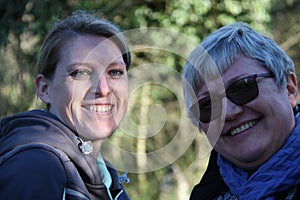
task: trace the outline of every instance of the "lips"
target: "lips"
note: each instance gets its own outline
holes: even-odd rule
[[[112,108],[112,105],[90,105],[85,107],[87,108],[87,109],[92,112],[103,113],[103,114],[111,112]]]
[[[250,121],[238,127],[231,130],[228,135],[233,136],[237,135],[244,131],[249,129],[250,128],[254,126],[258,123],[259,120],[252,120],[254,121]]]

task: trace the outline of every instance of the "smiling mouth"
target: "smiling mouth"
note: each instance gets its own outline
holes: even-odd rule
[[[102,113],[104,114],[107,113],[111,112],[112,108],[112,105],[91,105],[87,107],[89,111],[93,112]]]
[[[254,126],[260,121],[258,120],[255,120],[248,122],[244,124],[239,127],[235,128],[230,131],[228,135],[233,136],[237,135],[244,131],[245,131]]]

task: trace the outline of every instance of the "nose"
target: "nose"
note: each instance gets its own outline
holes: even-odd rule
[[[234,103],[226,97],[224,97],[222,101],[223,106],[221,107],[223,108],[222,115],[225,116],[225,120],[227,121],[228,119],[228,121],[236,119],[238,115],[242,113],[243,109],[241,108],[243,107]]]
[[[97,84],[96,93],[97,94],[101,97],[102,96],[107,96],[111,91],[111,87],[108,80],[107,81],[107,77],[104,75],[100,77]]]

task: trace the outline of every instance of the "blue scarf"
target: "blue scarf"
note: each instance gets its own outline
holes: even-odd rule
[[[244,170],[234,166],[228,161],[226,159],[219,155],[218,160],[218,164],[220,168],[220,172],[226,184],[230,189],[230,191],[238,196],[240,200],[257,199],[267,199],[272,200],[274,193],[288,190],[290,187],[300,184],[300,119],[299,114],[297,114],[296,121],[296,125],[293,131],[283,148],[278,151],[269,161],[264,164],[253,174],[249,177],[248,173]]]

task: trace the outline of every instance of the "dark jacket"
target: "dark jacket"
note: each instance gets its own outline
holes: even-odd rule
[[[83,154],[78,147],[80,142],[77,138],[76,133],[72,131],[58,120],[55,116],[46,111],[37,110],[27,112],[1,119],[0,124],[0,199],[62,199],[64,195],[66,199],[92,199],[92,197],[103,200],[110,199],[107,190],[102,182],[99,170],[94,157],[90,155]],[[108,169],[112,177],[113,181],[110,191],[113,197],[122,191],[117,200],[125,200],[129,199],[124,189],[118,180],[118,176],[116,172],[112,167],[108,166]]]
[[[196,185],[194,187],[191,194],[190,199],[191,200],[206,200],[223,199],[222,196],[226,193],[230,193],[228,188],[222,178],[220,174],[218,164],[217,166],[217,161],[218,153],[213,150],[211,153],[210,158],[207,169],[202,178],[200,182]],[[296,189],[296,193],[290,198],[288,197],[290,193],[294,188],[290,190],[284,192],[276,193],[274,197],[275,197],[276,200],[299,200],[300,198],[300,189],[299,185]]]

